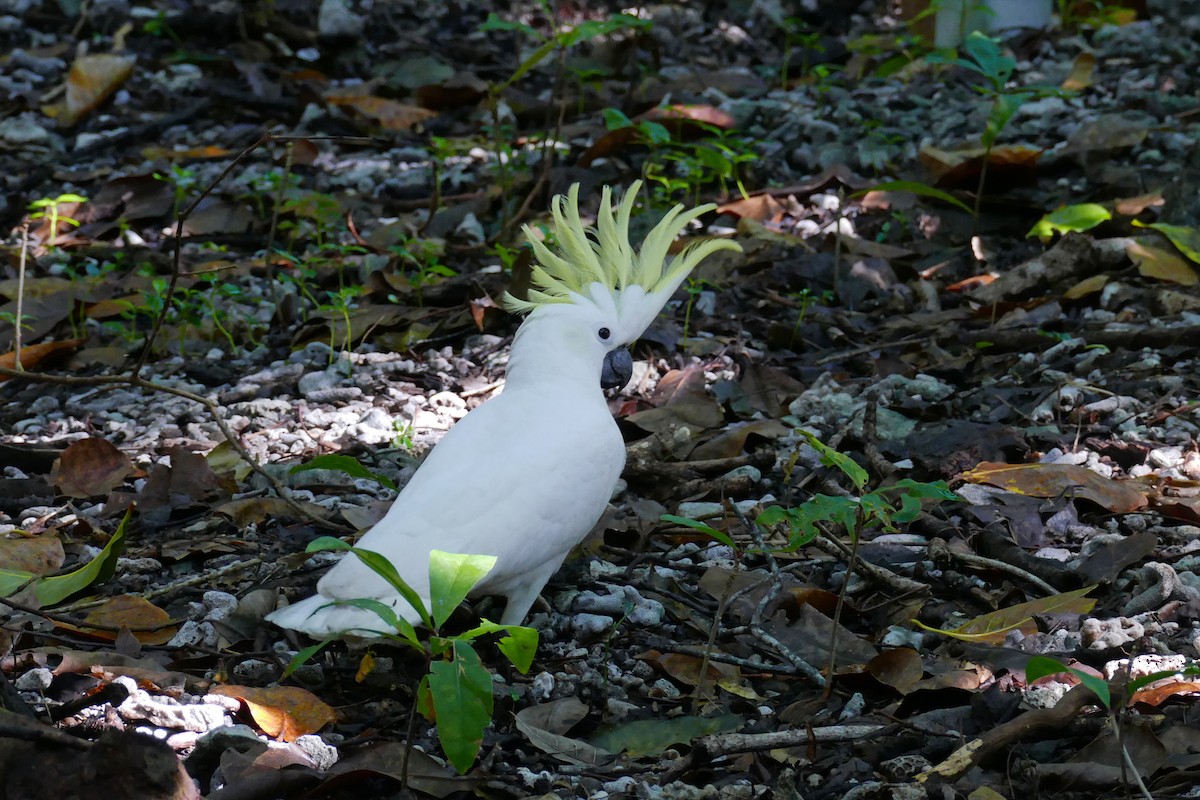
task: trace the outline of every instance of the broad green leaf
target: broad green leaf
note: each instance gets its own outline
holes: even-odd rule
[[[538,645],[539,635],[536,629],[518,625],[503,625],[486,619],[482,619],[478,626],[457,636],[457,639],[470,641],[482,635],[494,633],[506,633],[507,635],[498,642],[499,649],[522,674],[526,673],[530,667]]]
[[[1038,614],[1061,613],[1086,614],[1094,608],[1096,601],[1084,596],[1096,587],[1092,585],[1084,588],[1018,604],[979,616],[954,629],[935,629],[916,620],[911,621],[923,629],[961,640],[994,643],[1002,642],[1009,631],[1018,629],[1030,632],[1037,632],[1032,618]]]
[[[692,519],[671,514],[662,514],[660,517],[661,520],[684,526],[696,530],[705,534],[717,541],[730,547],[736,547],[732,538],[726,533],[697,520]]]
[[[963,49],[979,68],[975,70],[989,78],[996,90],[1000,89],[1009,78],[1016,66],[1015,59],[1004,54],[998,42],[994,39],[978,31],[973,31],[963,43]],[[973,68],[970,64],[959,61],[960,65]]]
[[[1042,217],[1025,236],[1030,237],[1048,238],[1055,233],[1080,232],[1089,230],[1112,218],[1111,212],[1103,206],[1093,203],[1082,203],[1062,207]]]
[[[329,550],[348,550],[360,559],[363,563],[382,577],[418,612],[426,625],[433,628],[429,612],[420,596],[404,580],[392,564],[383,556],[376,552],[354,547],[334,537],[325,536],[314,540],[306,548],[306,553],[311,553]]]
[[[944,191],[917,181],[899,180],[880,183],[854,193],[849,197],[861,197],[872,191],[886,191],[907,192],[918,195],[934,198],[955,206],[969,213],[973,213],[972,209],[957,198]]]
[[[36,579],[33,584],[36,597],[41,607],[49,607],[86,588],[94,583],[106,580],[114,574],[117,560],[123,551],[126,528],[131,517],[132,509],[125,515],[114,534],[101,552],[86,564],[67,574]],[[8,596],[34,577],[32,573],[19,570],[0,570],[0,596]]]
[[[821,456],[821,463],[827,466],[835,467],[845,474],[854,484],[856,488],[861,489],[867,483],[868,473],[848,456],[843,454],[823,443],[811,432],[800,427],[796,432],[805,439]]]
[[[429,565],[430,592],[434,627],[439,628],[466,597],[473,587],[480,582],[494,566],[497,560],[495,556],[451,553],[433,549],[430,554]]]
[[[492,675],[483,665],[478,655],[468,642],[456,640],[453,644],[453,661],[434,661],[430,666],[429,681],[439,738],[446,756],[460,773],[465,773],[472,765],[481,747],[484,729],[490,724],[493,709],[492,686]]]
[[[614,108],[604,108],[601,113],[607,130],[611,131],[614,130],[634,126],[633,122],[628,116],[618,109]]]
[[[630,757],[656,756],[673,745],[690,742],[693,738],[735,730],[743,724],[743,718],[735,713],[711,717],[682,716],[669,719],[634,721],[599,730],[587,739],[588,743],[611,753],[626,752]]]
[[[1056,659],[1039,655],[1031,658],[1026,667],[1026,684],[1032,683],[1042,677],[1067,672],[1077,677],[1083,685],[1092,691],[1106,708],[1112,709],[1112,700],[1109,685],[1105,680],[1097,676],[1081,670],[1067,666]],[[1164,677],[1176,674],[1168,672]]]
[[[1146,227],[1160,232],[1186,257],[1193,262],[1200,263],[1200,230],[1190,227],[1159,223],[1144,224],[1134,220],[1133,225],[1140,227]]]
[[[292,474],[319,469],[323,469],[340,472],[354,478],[360,478],[372,480],[393,491],[397,489],[396,484],[385,476],[373,472],[365,467],[356,459],[350,456],[334,454],[325,454],[316,456],[306,463],[292,467],[288,472]]]
[[[640,131],[646,137],[650,144],[657,145],[665,144],[671,142],[671,135],[668,129],[660,123],[649,120],[644,120],[637,124]]]

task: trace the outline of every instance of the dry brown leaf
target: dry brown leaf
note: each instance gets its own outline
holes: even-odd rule
[[[256,723],[268,735],[290,742],[304,735],[314,733],[337,719],[333,708],[323,702],[312,693],[299,687],[283,686],[260,688],[236,685],[225,685],[212,688],[214,694],[237,698],[246,704]]]
[[[1139,274],[1145,277],[1186,286],[1193,286],[1200,282],[1200,278],[1190,263],[1173,249],[1162,248],[1148,242],[1131,239],[1126,246],[1126,253],[1138,269]]]
[[[0,540],[0,567],[6,570],[28,572],[38,576],[49,574],[59,569],[65,561],[65,555],[61,541],[55,536],[47,535],[25,538],[13,538]]]
[[[1076,300],[1099,291],[1108,283],[1110,277],[1106,274],[1100,274],[1091,276],[1080,281],[1063,293],[1063,299]]]
[[[1106,478],[1084,467],[1074,465],[1054,464],[1008,464],[993,462],[982,462],[974,468],[963,473],[961,477],[969,482],[993,485],[1018,494],[1048,498],[1072,491],[1078,496],[1089,500],[1115,513],[1130,513],[1148,505],[1145,487],[1133,481],[1123,481]]]
[[[112,627],[127,627],[140,644],[147,645],[161,645],[170,641],[178,630],[167,612],[138,595],[121,595],[107,599],[97,606],[89,609],[79,626],[59,621],[55,623],[61,628],[78,632],[95,639],[107,641],[116,641],[119,631],[103,630],[89,627],[88,623]]]
[[[770,221],[778,222],[782,219],[784,212],[784,207],[772,194],[765,193],[738,200],[718,206],[717,212],[723,214],[731,214],[740,218],[747,218],[762,222]]]
[[[82,344],[84,340],[80,339],[72,339],[60,341],[39,343],[22,347],[21,354],[21,363],[23,368],[32,369],[47,358],[58,353],[74,350]],[[0,355],[0,366],[10,370],[16,368],[16,354],[14,350]],[[7,376],[0,375],[0,383],[11,379]]]
[[[1060,87],[1065,91],[1080,91],[1091,86],[1096,65],[1096,58],[1094,54],[1089,52],[1083,52],[1076,57],[1073,63],[1071,71]]]
[[[84,499],[104,495],[123,484],[126,479],[137,472],[130,458],[106,440],[93,437],[77,441],[68,446],[54,463],[51,473],[51,482],[61,493],[70,497]]]
[[[1194,696],[1200,693],[1200,682],[1190,681],[1172,681],[1159,685],[1145,688],[1136,692],[1130,700],[1130,705],[1144,705],[1154,707],[1158,707],[1171,698],[1177,696]]]
[[[895,689],[902,694],[906,694],[923,678],[924,668],[920,655],[912,648],[900,647],[884,651],[867,663],[867,669],[878,681]]]
[[[385,129],[393,131],[408,131],[421,122],[435,116],[436,112],[417,106],[401,103],[385,98],[374,96],[355,96],[349,97],[327,96],[327,100],[343,108],[347,108],[361,115],[372,119]]]
[[[1113,209],[1116,214],[1131,216],[1136,216],[1151,207],[1162,207],[1165,203],[1165,198],[1158,191],[1113,201]]]
[[[135,62],[133,56],[120,56],[112,54],[94,54],[78,57],[72,65],[67,78],[64,98],[59,102],[43,106],[42,110],[46,115],[57,119],[62,127],[71,127],[111,96],[132,73]]]
[[[1034,616],[1049,614],[1087,614],[1095,607],[1096,601],[1083,595],[1093,590],[1096,586],[1089,586],[1084,588],[1018,604],[981,615],[954,629],[935,629],[918,622],[918,626],[959,640],[997,644],[1003,642],[1010,631],[1019,630],[1030,636],[1038,632]]]

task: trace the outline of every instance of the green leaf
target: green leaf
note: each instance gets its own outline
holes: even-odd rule
[[[132,508],[125,515],[114,534],[101,552],[89,562],[67,574],[36,579],[33,584],[34,592],[41,607],[48,607],[54,605],[95,583],[106,580],[114,574],[117,560],[123,551],[126,529],[132,514]],[[35,577],[32,573],[19,570],[0,570],[0,596],[7,596]]]
[[[292,658],[282,674],[280,680],[286,679],[299,668],[327,646],[332,643],[336,639],[328,638],[318,643],[305,648],[297,652]]]
[[[343,605],[350,606],[373,612],[392,628],[398,632],[403,639],[415,647],[424,650],[412,624],[405,618],[396,614],[394,609],[389,605],[378,600],[370,598],[357,598],[355,599],[337,601],[337,605]]]
[[[705,534],[717,541],[734,549],[736,546],[732,538],[726,533],[697,520],[692,519],[671,514],[661,514],[660,519],[664,521],[669,522],[693,529]]]
[[[849,196],[853,198],[864,196],[868,193],[874,191],[887,191],[908,192],[918,195],[934,198],[955,206],[969,213],[973,213],[972,209],[957,198],[944,191],[917,181],[899,180],[881,183],[856,192]]]
[[[1016,65],[1015,59],[1004,54],[1000,47],[998,41],[978,31],[973,31],[963,43],[963,49],[977,66],[977,70],[991,81],[995,89],[1000,90],[1010,77]],[[969,64],[962,65],[970,67]]]
[[[530,26],[524,23],[514,22],[502,19],[494,12],[489,12],[487,19],[478,29],[482,32],[505,31],[516,31],[532,37],[537,36],[537,32]]]
[[[328,550],[348,550],[362,561],[367,566],[387,581],[419,614],[427,626],[433,627],[429,612],[422,599],[400,575],[393,565],[383,556],[373,551],[354,547],[334,537],[324,536],[312,541],[306,548],[306,554]]]
[[[461,775],[472,766],[481,746],[484,729],[490,724],[493,710],[492,685],[492,674],[484,667],[478,655],[468,642],[460,641],[453,642],[453,659],[449,661],[436,661],[430,665],[429,682],[439,738],[446,756]]]
[[[994,145],[1000,134],[1017,111],[1030,97],[1030,93],[1017,93],[1015,94],[1003,94],[996,97],[987,119],[985,131],[981,137],[981,144],[989,150]]]
[[[800,427],[796,432],[805,439],[820,455],[822,464],[836,468],[845,474],[854,484],[856,488],[861,489],[867,483],[868,473],[847,455],[843,454],[823,443],[811,432]]]
[[[1067,672],[1078,678],[1082,684],[1092,691],[1106,708],[1112,710],[1112,701],[1110,689],[1108,683],[1102,678],[1075,668],[1069,667],[1056,659],[1039,655],[1031,658],[1026,667],[1026,678],[1027,684],[1031,683],[1042,677]]]
[[[1087,231],[1112,218],[1111,212],[1103,206],[1095,203],[1082,203],[1062,207],[1042,217],[1025,236],[1029,237],[1048,238],[1055,233],[1078,232]]]
[[[397,489],[396,484],[387,477],[369,470],[356,459],[350,456],[333,454],[325,454],[316,456],[306,463],[290,468],[289,475],[317,469],[325,469],[343,473],[353,478],[359,478],[373,480],[385,487],[394,491]]]
[[[497,560],[495,556],[451,553],[433,549],[430,554],[429,565],[430,594],[434,627],[439,628],[466,597],[474,586],[480,582],[494,566]]]
[[[507,635],[498,642],[497,647],[523,675],[530,668],[539,640],[539,635],[536,629],[519,625],[506,625],[493,622],[484,618],[478,626],[457,636],[456,639],[472,641],[482,635],[505,632]]]
[[[637,124],[640,131],[652,145],[662,145],[671,142],[671,135],[668,129],[660,123],[648,120],[644,120]]]
[[[634,124],[628,116],[618,109],[614,108],[606,108],[601,111],[606,130],[610,131],[634,126]]]

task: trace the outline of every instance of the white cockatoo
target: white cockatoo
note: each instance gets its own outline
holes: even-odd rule
[[[626,461],[623,438],[608,408],[603,389],[621,387],[631,378],[632,360],[626,348],[644,332],[695,265],[717,250],[741,250],[732,240],[709,240],[693,243],[668,261],[668,249],[679,233],[712,205],[686,210],[680,204],[667,213],[635,252],[628,238],[629,221],[640,183],[633,183],[614,212],[609,187],[604,188],[595,228],[583,225],[578,206],[578,184],[552,201],[554,250],[525,226],[536,260],[527,299],[504,296],[509,310],[529,313],[515,336],[502,393],[470,412],[442,438],[397,497],[387,514],[356,545],[384,555],[429,606],[428,564],[431,550],[496,556],[496,564],[471,594],[502,595],[507,599],[502,624],[520,624],[547,581],[601,517]],[[342,634],[369,635],[390,630],[375,613],[337,602],[364,597],[382,601],[411,622],[420,620],[415,610],[352,553],[335,565],[317,584],[317,595],[274,611],[267,619],[281,626],[319,636]]]

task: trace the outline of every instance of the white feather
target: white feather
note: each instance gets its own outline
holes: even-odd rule
[[[401,492],[386,516],[356,544],[384,555],[429,606],[428,566],[430,550],[496,556],[496,564],[472,594],[506,596],[503,624],[519,624],[549,578],[601,517],[625,463],[625,445],[599,385],[605,355],[639,337],[685,274],[706,253],[734,243],[704,244],[705,251],[673,261],[667,277],[662,264],[639,267],[661,285],[624,284],[624,278],[633,274],[626,229],[632,198],[622,203],[615,219],[602,220],[599,234],[606,244],[595,252],[579,217],[574,190],[568,202],[556,201],[554,209],[567,260],[536,247],[538,258],[560,277],[572,266],[591,279],[600,269],[602,281],[571,280],[578,290],[559,288],[551,301],[524,304],[532,310],[516,335],[503,393],[468,414],[445,435]],[[400,615],[415,623],[419,615],[356,556],[346,556],[318,582],[317,594],[267,616],[275,624],[319,636],[353,633],[368,635],[388,630],[375,613],[335,602],[367,597],[387,603]],[[648,240],[653,258],[665,260],[666,246],[674,234],[658,229]],[[697,213],[675,210],[666,224],[682,226]],[[616,265],[602,256],[617,254],[625,261]],[[600,212],[612,216],[607,193]]]

